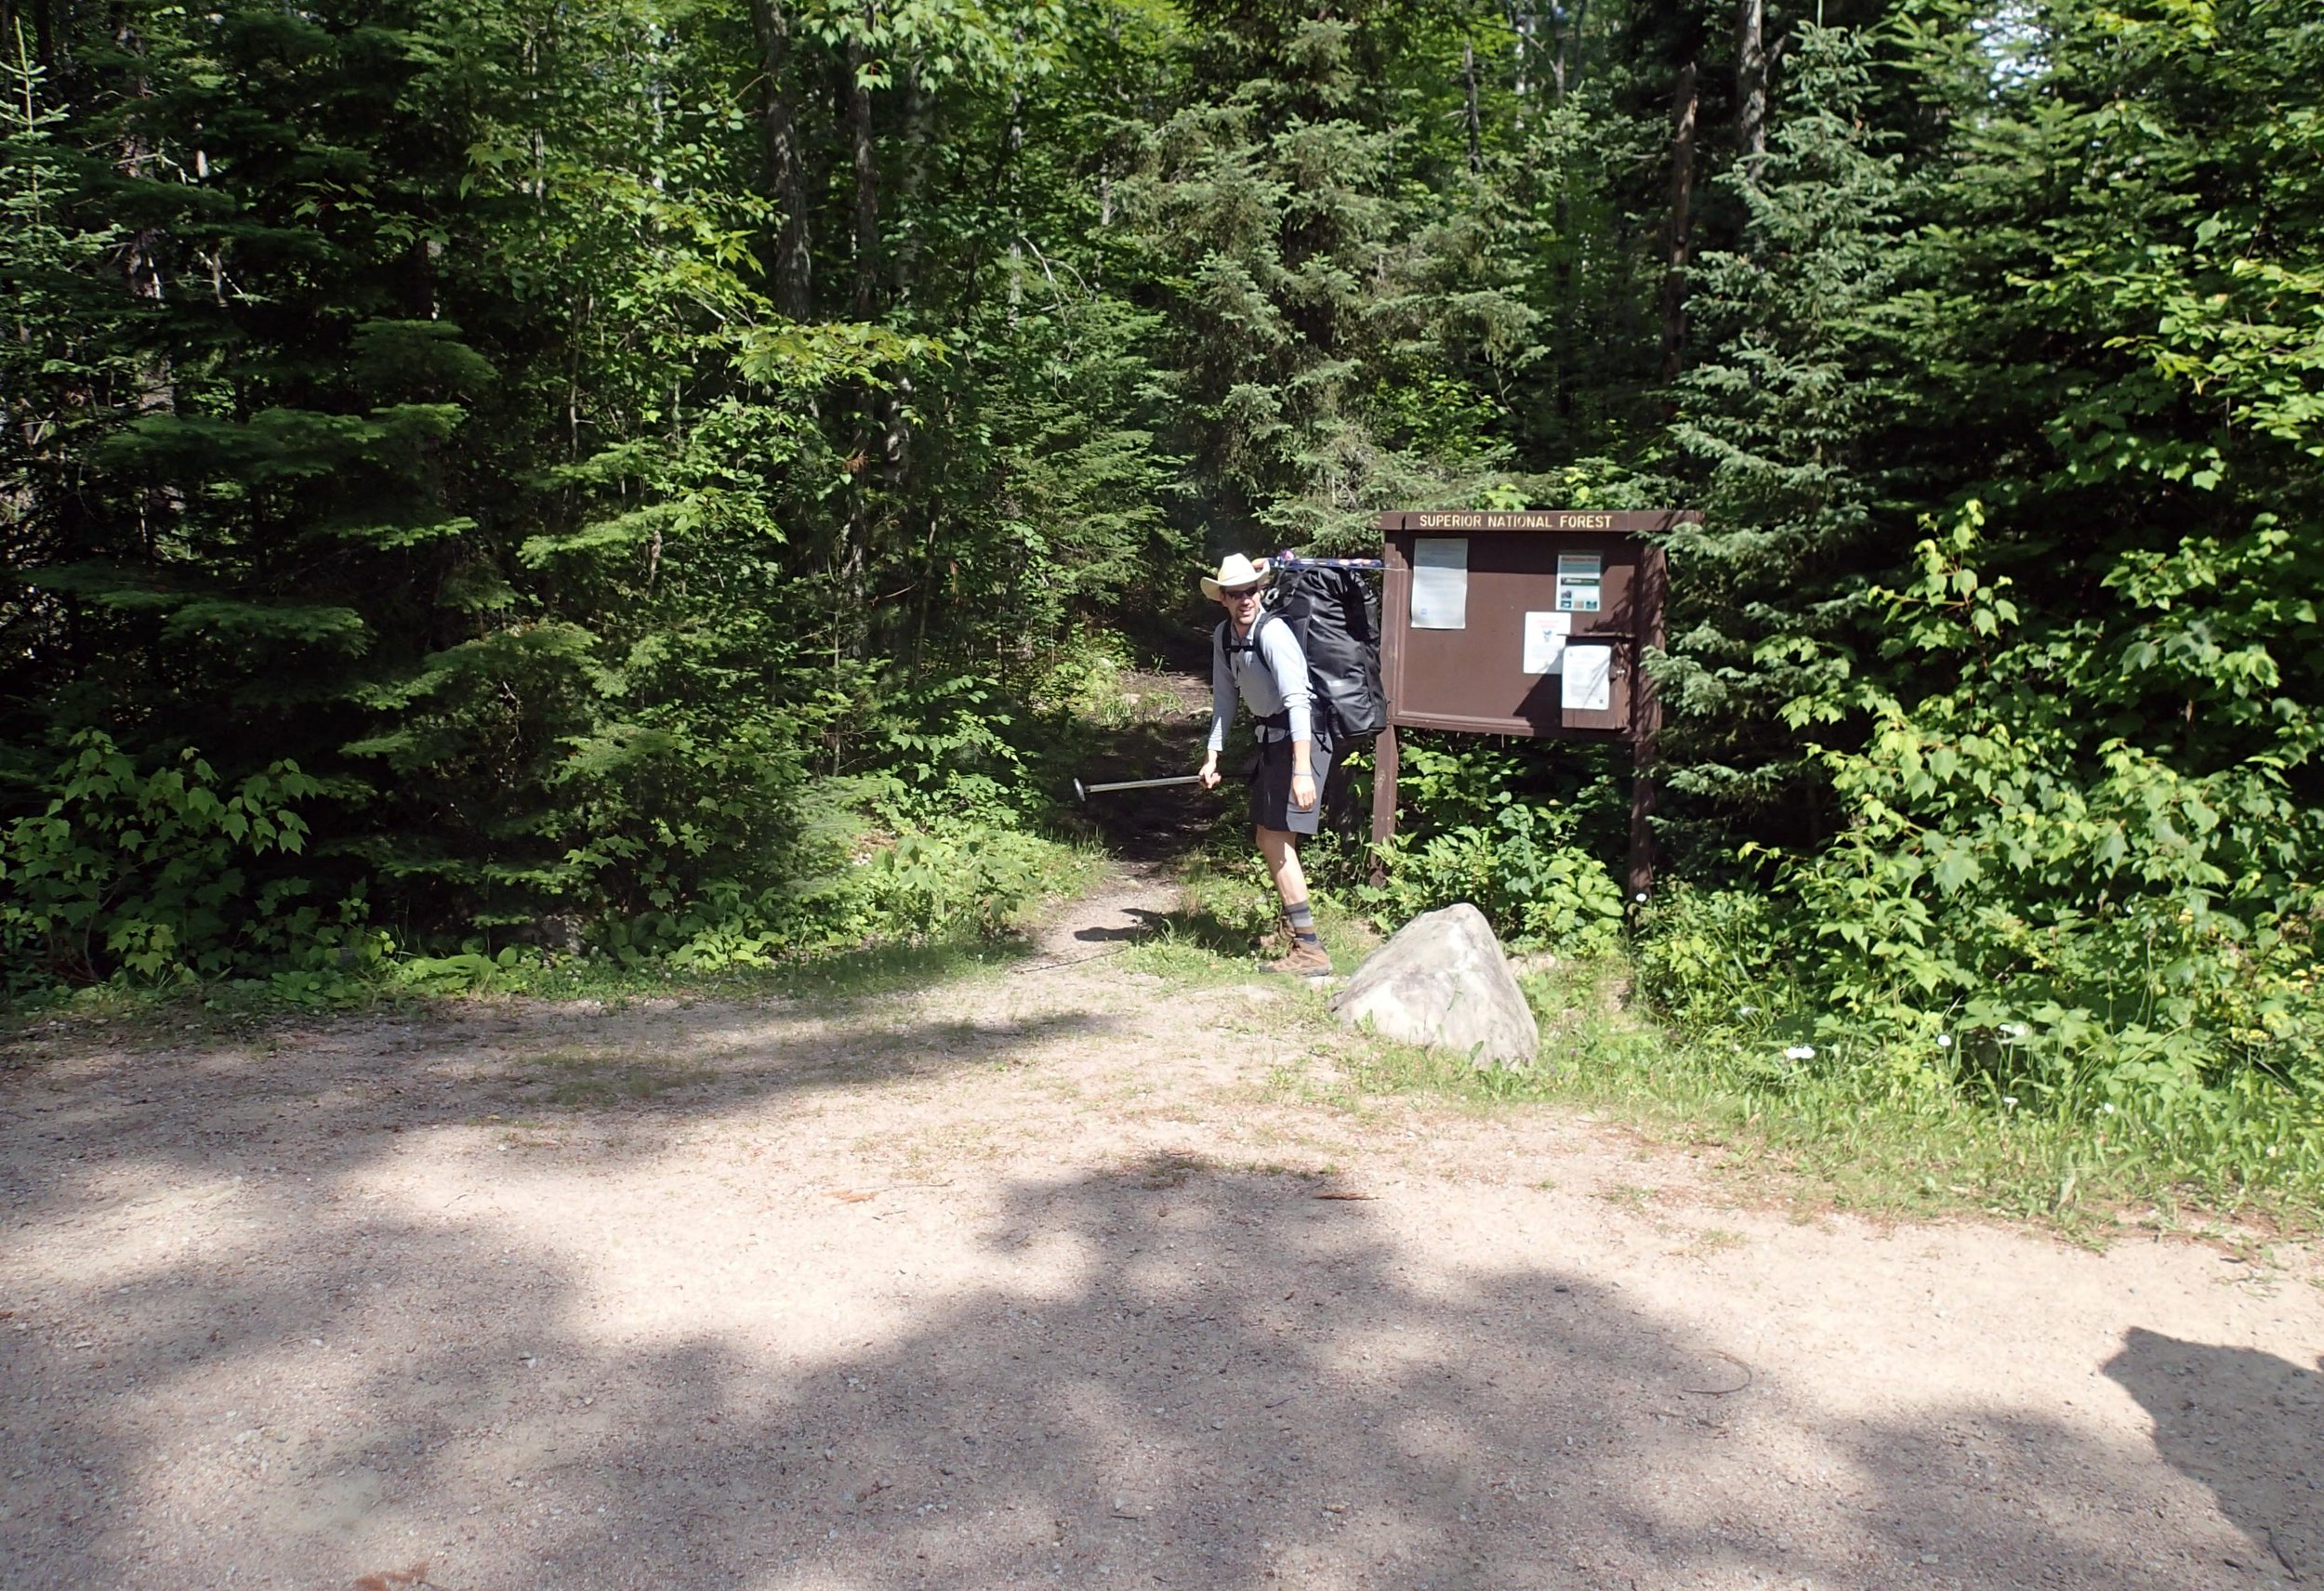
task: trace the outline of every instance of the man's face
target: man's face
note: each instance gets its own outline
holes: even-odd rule
[[[1221,591],[1219,600],[1238,628],[1248,628],[1260,610],[1261,588],[1254,585],[1239,589]]]

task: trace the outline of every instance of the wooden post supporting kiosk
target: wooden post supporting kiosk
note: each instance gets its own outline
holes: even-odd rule
[[[1394,833],[1400,728],[1631,743],[1634,772],[1627,888],[1632,901],[1651,892],[1655,861],[1652,822],[1658,795],[1653,767],[1663,716],[1655,688],[1641,665],[1644,651],[1665,645],[1666,558],[1657,537],[1702,519],[1698,512],[1542,509],[1515,511],[1393,511],[1379,516],[1384,545],[1381,675],[1389,718],[1377,742],[1372,832],[1376,845]]]

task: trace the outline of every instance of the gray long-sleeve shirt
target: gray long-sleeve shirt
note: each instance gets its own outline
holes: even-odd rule
[[[1237,691],[1256,717],[1263,718],[1288,710],[1288,737],[1296,741],[1312,739],[1312,697],[1306,661],[1288,623],[1263,615],[1258,623],[1258,652],[1238,651],[1230,665],[1223,640],[1232,631],[1232,620],[1213,629],[1213,718],[1207,747],[1211,753],[1222,750],[1226,730],[1233,719]]]

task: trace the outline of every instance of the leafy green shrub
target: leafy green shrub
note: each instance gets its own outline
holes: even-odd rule
[[[1778,872],[1781,918],[1798,956],[1816,947],[1814,984],[1826,1024],[1874,1042],[1924,1046],[1947,1035],[1948,1065],[2022,1102],[2139,1104],[2164,1116],[2211,1108],[2211,1092],[2239,1074],[2312,1094],[2324,1088],[2319,1062],[2315,825],[2286,773],[2306,758],[2317,730],[2290,703],[2272,714],[2274,744],[2197,769],[2092,723],[2084,703],[2150,664],[2064,638],[2025,634],[2006,580],[1987,579],[1970,564],[1983,518],[1973,503],[1951,529],[1921,544],[1919,581],[1876,596],[1889,606],[1891,649],[1960,657],[1960,685],[1907,701],[1867,685],[1853,699],[1871,722],[1862,745],[1818,753],[1851,821],[1823,851],[1784,859]],[[2252,692],[2274,689],[2264,670],[2246,682]],[[1829,706],[1802,703],[1803,719]]]
[[[929,939],[966,933],[991,935],[1001,931],[1017,914],[1053,885],[1068,854],[1056,843],[1020,831],[958,826],[903,835],[882,850],[867,872],[870,901],[881,927],[891,936]]]
[[[1034,682],[1027,698],[1037,710],[1064,715],[1093,725],[1116,730],[1136,721],[1136,699],[1125,689],[1124,680],[1131,666],[1125,643],[1117,636],[1093,633],[1076,637],[1070,647],[1061,651]]]
[[[1032,806],[1023,756],[1010,738],[1018,719],[1000,683],[987,677],[964,674],[915,678],[897,690],[883,711],[869,759],[878,773],[864,787],[871,810],[905,827],[923,815],[1013,826]]]
[[[1789,967],[1782,958],[1782,927],[1772,901],[1763,893],[1735,889],[1702,889],[1678,880],[1665,887],[1643,914],[1634,954],[1639,992],[1683,1026],[1701,1030],[1764,1026],[1757,1020],[1792,1003]]]
[[[359,1002],[396,989],[439,993],[488,987],[543,954],[526,938],[590,944],[633,968],[655,961],[682,971],[759,966],[833,949],[990,935],[1085,868],[1080,854],[1025,827],[1038,803],[992,681],[947,675],[885,686],[870,679],[846,704],[829,703],[833,743],[851,746],[858,771],[815,777],[804,769],[799,729],[746,702],[718,736],[713,713],[670,713],[567,742],[555,809],[536,829],[573,836],[562,856],[422,857],[356,848],[377,873],[403,882],[420,871],[463,891],[420,933],[391,936],[371,922],[370,896],[360,880],[333,906],[283,864],[304,848],[309,828],[297,807],[324,793],[319,782],[285,762],[230,786],[192,751],[151,769],[99,733],[83,736],[51,780],[46,809],[0,831],[0,933],[12,993],[115,977],[231,983],[245,995],[317,1007]]]
[[[1503,809],[1516,799],[1526,772],[1525,760],[1508,747],[1470,736],[1447,737],[1441,744],[1407,735],[1399,747],[1398,800],[1417,816],[1423,829],[1448,829],[1458,826],[1491,826]]]
[[[1503,938],[1518,949],[1547,948],[1579,956],[1604,953],[1618,943],[1622,916],[1622,894],[1603,862],[1568,842],[1572,817],[1557,809],[1513,803],[1501,806],[1490,822],[1466,823],[1414,840],[1399,834],[1384,849],[1385,883],[1359,888],[1359,899],[1393,922],[1462,901],[1477,905]]]
[[[12,985],[45,977],[93,982],[121,971],[155,980],[222,974],[240,953],[299,929],[311,940],[320,915],[305,901],[308,880],[266,870],[264,862],[300,853],[310,828],[294,805],[319,793],[319,783],[290,762],[279,762],[229,788],[191,748],[158,767],[142,769],[101,730],[75,735],[71,756],[56,771],[45,811],[15,820],[0,836],[0,953],[5,953]]]
[[[604,948],[633,967],[659,956],[688,971],[771,965],[788,957],[890,940],[927,941],[998,934],[1033,901],[1076,880],[1085,861],[1072,848],[1027,831],[998,805],[1000,786],[987,776],[968,773],[957,781],[958,795],[917,792],[891,775],[817,782],[802,793],[795,817],[795,844],[753,881],[714,877],[671,907],[611,920],[602,928]]]
[[[1787,854],[1747,846],[1746,860],[1773,861],[1773,888],[1755,894],[1670,889],[1647,915],[1638,953],[1642,989],[1736,1080],[1753,1088],[1858,1090],[1867,1098],[1961,1104],[2073,1125],[2095,1151],[2132,1153],[2225,1199],[2260,1186],[2315,1189],[2324,1166],[2324,961],[2318,954],[2317,813],[2303,805],[2299,773],[2317,733],[2309,708],[2280,697],[2270,667],[2214,659],[2211,720],[2187,710],[2158,732],[2135,712],[2093,719],[2090,703],[2150,689],[2159,652],[2024,621],[2010,585],[1973,567],[1983,516],[1975,504],[1918,547],[1919,579],[1869,596],[1887,609],[1886,651],[1949,660],[1948,684],[1909,695],[1841,668],[1789,709],[1795,723],[1864,724],[1862,738],[1813,753],[1840,802],[1845,827],[1821,848]],[[2200,758],[2143,742],[2181,736],[2191,724],[2218,741]],[[2185,593],[2162,592],[2156,608],[2168,618]]]
[[[1422,733],[1399,736],[1398,833],[1380,849],[1327,833],[1301,852],[1311,879],[1334,883],[1390,927],[1421,912],[1465,901],[1479,907],[1506,942],[1522,949],[1550,949],[1578,957],[1604,954],[1619,943],[1623,912],[1620,888],[1598,855],[1619,794],[1607,768],[1585,748],[1516,744],[1471,735],[1432,736]],[[1361,748],[1350,760],[1360,780],[1369,778],[1369,747]],[[1376,861],[1385,872],[1382,885],[1368,882]]]

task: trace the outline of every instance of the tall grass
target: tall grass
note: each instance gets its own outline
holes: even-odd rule
[[[2252,1081],[2220,1091],[2204,1111],[2143,1117],[2111,1105],[2053,1097],[2039,1108],[1977,1085],[1908,1078],[1894,1067],[1847,1063],[1845,1057],[1791,1058],[1770,1046],[1671,1031],[1636,1008],[1625,963],[1604,960],[1544,967],[1521,980],[1542,1024],[1541,1058],[1532,1068],[1479,1070],[1461,1058],[1378,1042],[1355,1046],[1345,1064],[1349,1088],[1365,1093],[1422,1090],[1487,1105],[1529,1100],[1589,1108],[1667,1140],[1719,1149],[1729,1175],[1775,1197],[1889,1215],[1928,1215],[1968,1209],[2050,1222],[2086,1235],[2125,1220],[2187,1227],[2221,1218],[2305,1235],[2324,1228],[2324,1104]]]

